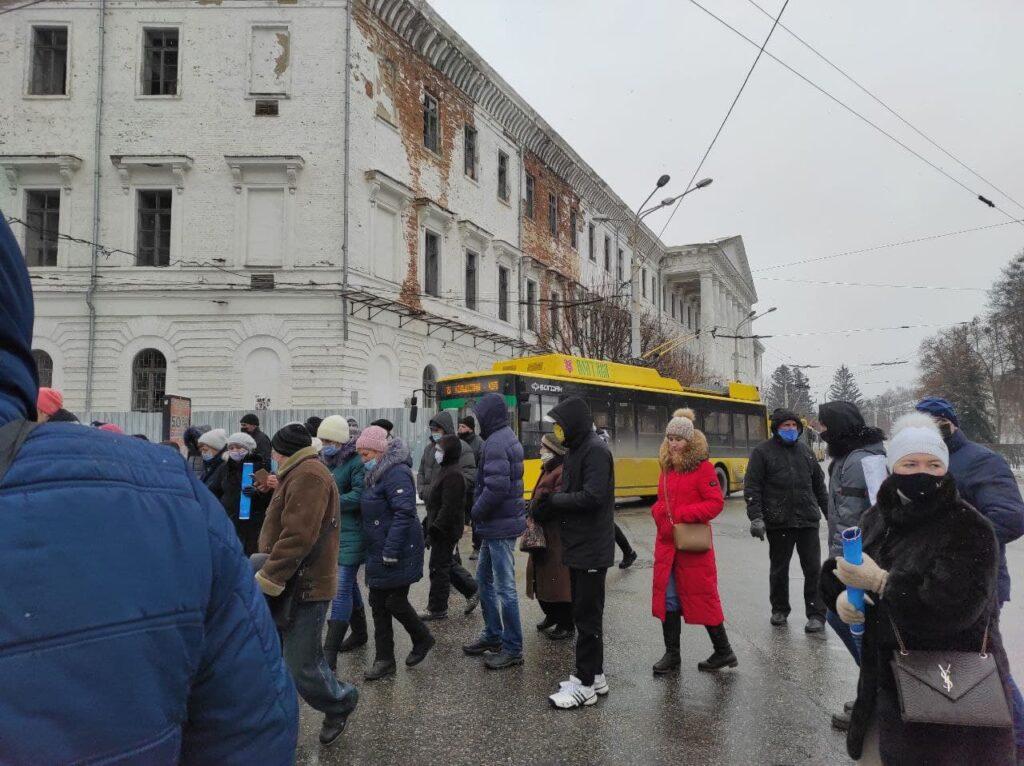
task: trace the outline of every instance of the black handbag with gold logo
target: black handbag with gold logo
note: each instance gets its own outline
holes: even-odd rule
[[[891,663],[898,692],[902,720],[909,723],[925,723],[962,726],[1010,728],[1013,723],[1010,709],[994,657],[987,653],[988,623],[985,629],[980,652],[946,651],[942,650],[908,651],[891,616],[890,621],[899,649],[893,652]]]

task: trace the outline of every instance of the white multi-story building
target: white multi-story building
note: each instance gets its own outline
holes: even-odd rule
[[[733,377],[734,343],[712,338],[708,327],[732,332],[757,300],[741,238],[669,248],[645,228],[627,237],[630,208],[423,0],[179,0],[55,0],[4,13],[0,34],[0,203],[26,253],[36,294],[35,350],[42,377],[63,391],[71,409],[152,409],[164,392],[185,394],[202,408],[393,406],[437,376],[489,367],[495,360],[543,348],[559,303],[603,284],[624,284],[636,259],[637,304],[683,334],[703,328],[698,342],[719,382]],[[760,347],[744,339],[738,353],[741,380],[760,380]]]

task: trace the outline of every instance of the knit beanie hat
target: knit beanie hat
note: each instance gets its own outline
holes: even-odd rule
[[[271,441],[272,447],[276,452],[285,457],[289,457],[299,451],[312,445],[312,438],[304,425],[300,423],[289,423],[276,432]]]
[[[304,424],[311,437],[315,437],[321,424],[323,419],[317,416],[312,416],[307,418]]]
[[[887,465],[891,471],[899,460],[908,455],[920,453],[936,456],[948,469],[949,459],[949,451],[933,419],[927,414],[916,412],[902,416],[893,426],[893,435],[887,445]]]
[[[44,387],[38,388],[37,407],[38,411],[50,417],[63,407],[63,397],[61,393],[55,389]]]
[[[324,440],[324,439],[343,444],[348,442],[350,438],[350,425],[346,419],[338,415],[331,415],[324,419],[320,424],[316,434],[319,439]]]
[[[546,433],[541,440],[542,445],[546,447],[557,455],[562,456],[566,455],[568,451],[563,441],[558,439],[553,433]]]
[[[259,428],[260,424],[259,418],[254,414],[250,413],[245,415],[240,419],[240,423],[246,425],[251,425]]]
[[[229,436],[227,442],[228,445],[236,444],[246,448],[249,452],[254,452],[257,446],[255,440],[249,435],[243,432],[239,432]]]
[[[362,431],[356,442],[356,449],[368,449],[383,453],[387,450],[388,444],[388,434],[383,427],[372,425]]]
[[[459,425],[463,425],[469,428],[474,431],[476,430],[476,421],[473,415],[467,415],[459,420]]]
[[[207,446],[219,452],[225,448],[228,442],[228,436],[225,430],[220,428],[214,429],[202,434],[198,439],[198,444]]]
[[[923,399],[916,405],[916,410],[934,417],[939,417],[948,420],[959,429],[959,421],[954,407],[949,401],[943,398],[931,396]]]
[[[681,437],[688,441],[692,439],[694,434],[694,423],[695,415],[692,409],[687,408],[683,408],[675,411],[666,428],[666,436],[674,436]]]

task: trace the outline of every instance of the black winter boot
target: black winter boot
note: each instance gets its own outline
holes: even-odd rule
[[[347,621],[328,620],[327,624],[328,628],[323,648],[325,658],[329,666],[332,671],[336,670],[337,656],[349,624]]]
[[[737,667],[738,661],[731,648],[726,631],[723,623],[716,626],[705,626],[714,647],[714,653],[706,660],[698,663],[698,670],[703,671],[716,671],[726,667]]]
[[[662,622],[663,635],[666,651],[662,658],[654,664],[652,670],[655,675],[663,675],[679,668],[681,663],[680,654],[681,616],[677,613],[666,614],[666,619]]]
[[[345,653],[353,650],[366,644],[368,640],[367,626],[365,609],[361,607],[357,607],[352,610],[349,626],[351,631],[347,638],[342,641],[338,649],[338,653]]]

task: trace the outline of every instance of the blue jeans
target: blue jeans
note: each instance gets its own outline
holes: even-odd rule
[[[284,659],[299,694],[311,707],[325,714],[328,720],[347,717],[357,705],[358,692],[354,686],[338,681],[324,658],[321,637],[327,614],[328,602],[324,601],[303,602],[295,608],[295,618],[290,628],[281,636]]]
[[[676,588],[674,571],[670,571],[665,600],[665,605],[666,615],[681,612],[681,607]]]
[[[828,624],[840,638],[854,659],[859,668],[861,664],[862,642],[862,636],[856,636],[852,634],[851,627],[842,621],[837,614],[831,610],[826,610],[826,620]]]
[[[337,593],[331,604],[330,617],[331,621],[340,621],[349,622],[354,607],[362,609],[364,606],[357,579],[357,575],[361,565],[339,565],[338,574],[338,586]]]
[[[514,571],[514,550],[517,537],[507,538],[482,540],[476,575],[479,588],[480,603],[485,625],[481,640],[490,643],[501,641],[502,651],[517,656],[522,654],[523,641]]]

